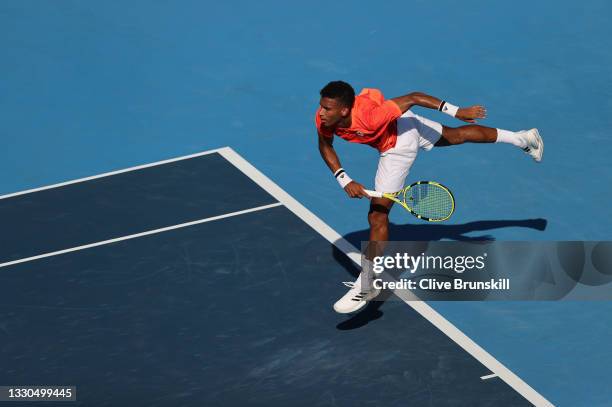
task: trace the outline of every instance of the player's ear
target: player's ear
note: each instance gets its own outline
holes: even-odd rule
[[[343,117],[348,117],[348,116],[350,112],[350,108],[346,107],[343,107],[340,112]]]

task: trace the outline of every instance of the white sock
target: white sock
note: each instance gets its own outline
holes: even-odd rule
[[[506,130],[501,129],[497,129],[497,138],[496,143],[507,143],[512,144],[520,148],[524,148],[527,147],[527,143],[523,136],[522,137],[522,132],[514,132]]]

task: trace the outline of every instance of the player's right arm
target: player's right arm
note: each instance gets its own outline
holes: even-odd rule
[[[341,167],[339,159],[333,147],[333,137],[327,137],[318,132],[318,141],[319,151],[323,159],[332,172],[333,174]]]
[[[330,170],[334,173],[341,168],[340,162],[333,146],[333,137],[327,137],[318,132],[318,143],[321,156]],[[363,186],[355,181],[352,181],[344,187],[345,192],[352,198],[369,197],[365,191]]]

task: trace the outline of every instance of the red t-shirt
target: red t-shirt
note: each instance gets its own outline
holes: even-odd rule
[[[385,100],[381,90],[369,88],[364,88],[360,94],[355,97],[355,102],[351,114],[351,127],[347,128],[337,128],[333,129],[322,126],[319,115],[320,107],[317,110],[315,117],[316,126],[319,133],[325,137],[333,137],[334,133],[340,137],[350,142],[370,145],[381,152],[383,152],[395,146],[397,138],[397,124],[396,119],[402,115],[402,112],[397,104],[390,100]]]

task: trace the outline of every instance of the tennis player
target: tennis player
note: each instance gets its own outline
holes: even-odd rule
[[[419,150],[429,151],[434,147],[442,147],[467,143],[507,143],[522,149],[538,163],[542,160],[544,145],[537,129],[525,130],[516,132],[477,125],[476,120],[486,118],[486,109],[482,106],[458,107],[444,100],[419,92],[386,100],[379,89],[365,88],[356,96],[353,87],[344,81],[334,81],[327,84],[320,92],[320,105],[315,116],[318,135],[319,150],[323,159],[349,197],[354,198],[368,197],[363,185],[351,179],[341,164],[333,146],[333,134],[353,143],[366,144],[378,150],[380,155],[375,181],[375,190],[381,192],[396,192],[401,190]],[[380,293],[372,285],[371,262],[366,260],[360,275],[347,293],[333,305],[338,313],[357,312]],[[370,227],[370,243],[388,241],[388,214],[393,204],[391,200],[384,198],[371,198],[368,219]],[[449,127],[410,112],[411,106],[420,106],[440,111],[470,124],[455,128]],[[371,260],[372,253],[365,256]]]

